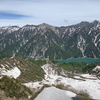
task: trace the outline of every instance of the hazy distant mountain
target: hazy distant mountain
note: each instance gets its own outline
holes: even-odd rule
[[[0,28],[0,50],[4,52],[9,56],[19,56],[25,58],[29,58],[40,59],[48,57],[55,59],[66,59],[72,57],[83,57],[85,56],[94,58],[97,57],[99,58],[100,56],[100,22],[95,20],[95,21],[91,23],[87,22],[82,22],[78,24],[70,26],[64,27],[56,27],[49,25],[45,23],[38,25],[27,25],[21,28],[14,26],[4,28]]]

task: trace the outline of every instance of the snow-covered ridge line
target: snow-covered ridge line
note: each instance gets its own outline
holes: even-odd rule
[[[1,27],[0,30],[0,34],[1,34],[6,31],[7,33],[8,34],[12,32],[17,31],[20,29],[18,26],[11,26],[7,27]]]

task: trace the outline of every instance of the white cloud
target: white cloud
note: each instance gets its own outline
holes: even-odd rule
[[[0,11],[6,11],[18,14],[30,16],[32,16],[28,18],[24,18],[16,21],[17,20],[1,20],[0,18],[1,25],[7,25],[12,24],[10,25],[16,24],[20,26],[22,26],[26,24],[39,24],[44,22],[49,24],[58,26],[67,25],[65,24],[69,25],[81,22],[82,21],[92,21],[96,19],[96,20],[100,20],[100,12],[99,14],[100,5],[99,7],[100,1],[98,0],[47,0],[49,1],[45,0],[0,0]],[[68,23],[65,23],[64,20],[68,20]]]

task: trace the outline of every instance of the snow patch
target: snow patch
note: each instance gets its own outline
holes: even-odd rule
[[[42,66],[42,69],[45,71],[46,75],[57,75],[56,71],[54,70],[53,69],[50,64],[46,64]]]
[[[98,71],[96,70],[100,71],[100,66],[96,66],[93,70],[94,71]]]
[[[40,87],[44,86],[39,83],[41,82],[30,82],[28,83],[24,83],[25,86],[26,84],[26,86],[31,88],[35,88],[35,89],[39,87]]]
[[[66,94],[71,97],[75,97],[76,95],[76,94],[70,91],[66,91]]]
[[[2,63],[1,66],[3,68],[0,68],[1,69],[5,69],[5,67]]]
[[[87,79],[96,79],[98,78],[92,75],[87,74],[83,74],[81,75],[80,76]]]
[[[75,97],[77,95],[73,93],[68,91],[58,89],[54,87],[48,87],[50,88],[46,88],[33,100],[72,100],[72,97]]]
[[[78,41],[77,48],[79,48],[82,53],[83,57],[86,56],[84,54],[86,47],[86,41],[81,35],[78,37]]]
[[[15,79],[20,76],[21,72],[17,67],[14,68],[10,70],[1,69],[3,70],[0,69],[1,73],[1,75],[6,75],[10,77],[14,77]]]
[[[43,86],[44,85],[40,83],[42,82],[28,82],[30,83],[26,83],[22,84],[30,88],[35,89],[34,92],[35,93],[39,91]]]
[[[53,74],[55,73],[51,70],[53,72],[49,72],[48,74],[48,68],[50,69],[49,67],[51,66],[48,64],[46,64],[42,66],[42,67],[45,72],[46,73],[45,78],[42,82],[45,84],[53,85],[62,84],[66,87],[66,86],[70,86],[70,90],[75,91],[73,92],[79,93],[83,92],[84,93],[88,93],[92,99],[100,99],[100,94],[99,96],[100,90],[100,80],[96,77],[92,75],[87,74],[83,74],[75,77],[79,79],[74,79],[66,77],[60,76],[56,75],[58,74]]]
[[[93,37],[95,38],[93,42],[94,42],[94,43],[97,48],[97,42],[98,44],[99,40],[97,41],[98,36],[100,36],[100,33],[95,36]]]

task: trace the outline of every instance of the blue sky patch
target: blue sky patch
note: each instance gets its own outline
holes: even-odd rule
[[[0,10],[0,19],[13,19],[11,20],[16,19],[18,19],[22,18],[29,17],[29,16],[17,14],[6,12],[1,12]]]
[[[27,24],[32,24],[37,25],[43,23],[47,23],[54,26],[67,26],[79,23],[83,21],[86,21],[91,22],[95,20],[96,20],[100,21],[100,10],[99,12],[100,6],[100,0],[0,0],[0,25],[3,26],[14,25],[23,26]]]

